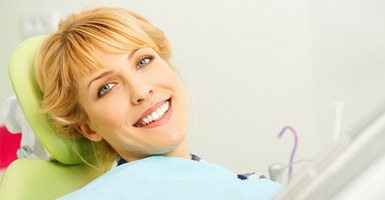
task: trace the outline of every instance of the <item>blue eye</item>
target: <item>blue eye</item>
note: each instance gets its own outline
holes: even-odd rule
[[[98,98],[101,97],[109,92],[116,84],[117,83],[113,83],[107,82],[109,83],[104,83],[98,90],[97,96]]]
[[[149,55],[147,56],[145,56],[139,59],[137,63],[137,67],[138,69],[143,67],[147,65],[154,57]]]

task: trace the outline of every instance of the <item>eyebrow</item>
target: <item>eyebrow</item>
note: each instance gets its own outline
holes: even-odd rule
[[[136,49],[135,49],[129,54],[128,59],[129,60],[131,60],[134,55],[135,55],[138,50],[140,50],[140,48]]]
[[[96,77],[90,81],[87,87],[87,89],[89,88],[92,83],[93,82],[102,78],[108,75],[113,73],[113,71],[107,71],[105,72],[104,72]],[[139,49],[136,49],[134,50],[129,54],[128,59],[129,60],[133,59],[132,58]]]
[[[87,90],[89,88],[92,83],[93,82],[102,78],[108,75],[113,73],[113,71],[107,71],[105,72],[104,72],[96,77],[90,81],[87,87]]]

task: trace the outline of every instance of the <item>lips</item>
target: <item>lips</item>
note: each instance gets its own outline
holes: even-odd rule
[[[159,102],[154,105],[145,111],[139,118],[139,120],[132,126],[139,127],[148,127],[148,128],[157,126],[161,125],[167,121],[169,120],[170,114],[169,110],[171,110],[171,99],[167,99]]]

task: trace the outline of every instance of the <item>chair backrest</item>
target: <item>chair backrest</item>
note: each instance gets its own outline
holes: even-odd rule
[[[56,160],[30,159],[19,159],[13,162],[6,170],[2,178],[0,185],[0,199],[11,199],[15,200],[22,199],[54,199],[82,187],[103,173],[103,172],[87,166],[78,155],[79,153],[84,157],[94,157],[93,150],[90,142],[83,140],[74,142],[69,139],[63,138],[55,133],[55,129],[50,122],[48,116],[41,111],[40,104],[42,100],[42,95],[36,83],[34,76],[34,62],[36,54],[46,36],[35,36],[24,41],[14,50],[9,61],[9,76],[15,93],[25,116],[34,133],[47,150]]]
[[[34,71],[34,61],[38,50],[46,36],[44,34],[39,36],[35,36],[24,41],[13,51],[9,61],[9,75],[13,88],[23,112],[35,135],[53,157],[60,162],[66,164],[75,164],[84,163],[78,154],[81,153],[82,157],[93,157],[93,154],[88,152],[94,152],[90,142],[82,140],[75,142],[69,139],[62,137],[55,133],[55,129],[51,124],[46,114],[42,113],[40,106],[42,99],[42,95],[35,80]]]

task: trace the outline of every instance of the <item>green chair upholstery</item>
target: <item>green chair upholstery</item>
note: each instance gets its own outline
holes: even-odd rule
[[[40,104],[42,100],[42,95],[38,87],[34,77],[34,60],[37,52],[44,39],[46,36],[42,35],[30,38],[24,41],[15,49],[10,58],[9,63],[9,75],[13,88],[23,112],[30,126],[39,140],[52,156],[60,162],[66,164],[75,164],[82,163],[82,161],[74,149],[78,148],[81,153],[88,152],[90,148],[86,143],[82,144],[79,140],[77,144],[71,140],[61,137],[55,134],[55,130],[51,124],[47,116],[41,111]]]
[[[9,200],[52,200],[76,190],[82,187],[102,174],[98,171],[84,164],[72,165],[68,165],[41,159],[26,158],[14,161],[7,169],[0,184],[0,199]]]
[[[40,159],[20,159],[13,162],[7,169],[1,180],[0,187],[0,199],[10,199],[14,200],[21,199],[52,199],[77,189],[83,186],[103,173],[86,165],[79,156],[79,152],[83,158],[88,158],[94,156],[91,143],[85,140],[74,141],[60,137],[55,131],[46,114],[42,113],[40,107],[40,103],[42,100],[42,95],[39,90],[34,77],[34,62],[37,51],[46,37],[43,35],[32,37],[24,41],[15,49],[10,58],[9,63],[9,75],[13,88],[23,112],[30,126],[39,140],[56,161],[52,161]]]

